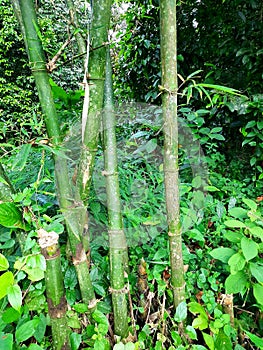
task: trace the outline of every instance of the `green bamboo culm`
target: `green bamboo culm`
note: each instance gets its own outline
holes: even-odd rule
[[[83,203],[74,200],[72,190],[71,182],[68,175],[67,162],[66,157],[60,147],[61,143],[61,135],[57,115],[45,62],[45,57],[41,43],[34,4],[32,0],[12,0],[13,6],[17,17],[20,24],[28,54],[30,66],[35,80],[41,105],[42,111],[44,115],[48,136],[54,148],[60,149],[54,156],[56,185],[58,198],[61,210],[65,218],[73,262],[77,272],[82,297],[84,302],[87,303],[91,311],[94,309],[96,299],[90,278],[86,255],[82,243],[82,235],[84,228],[83,226],[85,222],[84,218],[86,214],[86,210]]]
[[[101,114],[103,106],[103,100],[105,77],[106,55],[106,46],[108,38],[108,31],[110,23],[111,13],[111,8],[112,0],[97,0],[92,2],[92,10],[90,36],[90,40],[92,47],[90,50],[88,66],[89,100],[89,105],[88,114],[83,125],[84,130],[83,137],[83,143],[77,181],[82,199],[87,203],[91,183],[96,153],[98,145],[98,141],[101,124]]]
[[[61,262],[60,251],[57,243],[58,241],[58,235],[54,232],[47,232],[42,229],[38,230],[39,244],[41,248],[41,251],[45,258],[46,262],[46,270],[45,277],[47,301],[52,333],[52,344],[54,350],[69,350],[71,349],[69,337],[70,330],[67,324],[67,318],[66,314],[67,310],[67,304],[65,295],[62,270],[61,269]]]
[[[171,287],[173,291],[174,303],[174,307],[177,307],[179,303],[185,299],[185,291],[184,268],[182,254],[182,239],[180,217],[179,175],[178,154],[178,127],[177,104],[177,92],[178,88],[177,73],[177,37],[176,12],[177,0],[160,0],[160,24],[161,46],[161,59],[162,81],[162,86],[160,87],[162,94],[164,145],[164,177],[168,231],[171,271]]]
[[[110,266],[110,276],[112,299],[114,318],[114,333],[124,338],[127,335],[128,329],[127,298],[126,299],[127,289],[125,286],[125,268],[127,257],[127,246],[123,228],[123,223],[121,211],[121,206],[118,175],[116,138],[115,131],[115,117],[113,100],[112,73],[109,48],[107,52],[105,87],[104,98],[103,123],[103,137],[104,159],[104,165],[105,169],[104,174],[106,178],[106,185],[109,232],[109,244]]]

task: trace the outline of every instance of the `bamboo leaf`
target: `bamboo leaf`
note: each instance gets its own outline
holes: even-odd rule
[[[196,85],[216,90],[226,93],[236,95],[242,96],[241,95],[238,90],[224,86],[214,84],[200,83]]]
[[[17,169],[21,171],[25,166],[29,155],[32,147],[33,146],[29,143],[21,146],[21,150],[19,152],[16,156],[16,157],[12,166],[12,170]]]

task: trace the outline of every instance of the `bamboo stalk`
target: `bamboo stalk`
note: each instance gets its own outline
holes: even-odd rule
[[[58,234],[54,232],[47,232],[43,229],[38,230],[39,244],[41,248],[41,251],[45,258],[46,262],[46,269],[45,276],[47,300],[52,332],[53,348],[55,350],[70,350],[71,348],[69,338],[69,331],[66,314],[67,310],[67,304],[65,296],[61,266],[60,251],[58,245]]]
[[[83,301],[88,304],[91,310],[95,307],[95,296],[89,273],[87,261],[81,238],[84,227],[80,218],[85,215],[86,210],[82,202],[76,201],[73,196],[71,182],[68,175],[67,162],[66,157],[63,151],[60,147],[61,143],[61,135],[55,106],[49,81],[49,77],[46,68],[45,57],[40,39],[38,33],[37,18],[32,0],[12,0],[17,16],[19,16],[19,22],[22,23],[22,30],[28,54],[29,61],[36,84],[41,105],[45,120],[48,136],[53,146],[58,152],[54,156],[57,193],[60,206],[65,218],[73,260],[77,273]]]
[[[109,227],[110,273],[112,300],[114,316],[114,329],[115,333],[123,338],[127,335],[128,327],[127,302],[126,296],[127,290],[125,286],[125,264],[127,252],[127,248],[126,239],[124,234],[121,207],[117,161],[117,151],[115,129],[115,119],[113,99],[112,80],[112,73],[109,49],[107,53],[105,89],[104,100],[103,125],[104,164],[105,168],[104,174],[106,178],[107,206],[108,208],[108,223]]]
[[[185,297],[185,292],[184,269],[182,254],[182,241],[180,217],[179,175],[178,154],[178,128],[177,105],[177,91],[178,87],[177,76],[177,39],[176,16],[176,10],[177,0],[160,0],[160,19],[161,41],[161,57],[162,79],[162,88],[161,86],[164,126],[164,175],[165,189],[169,245],[170,253],[171,275],[171,286],[173,290],[174,304],[175,308]]]
[[[86,120],[83,124],[84,131],[83,134],[83,142],[77,181],[82,199],[86,203],[88,199],[94,165],[95,157],[98,145],[98,140],[101,123],[101,114],[103,106],[103,100],[105,76],[106,54],[106,45],[108,37],[108,32],[111,14],[111,0],[98,0],[93,2],[92,9],[92,20],[90,32],[90,41],[92,44],[92,49],[89,56],[88,78],[89,88],[89,103],[88,114],[82,118]]]

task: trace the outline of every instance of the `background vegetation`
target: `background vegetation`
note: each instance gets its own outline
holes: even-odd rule
[[[191,1],[177,2],[178,50],[178,79],[180,87],[178,97],[179,133],[180,197],[186,291],[186,300],[173,310],[173,294],[170,288],[170,273],[164,193],[163,150],[164,139],[161,118],[161,90],[159,14],[159,1],[133,1],[113,4],[110,45],[113,65],[113,85],[116,104],[116,133],[120,190],[123,214],[123,227],[128,245],[129,263],[125,280],[129,292],[125,294],[129,309],[129,332],[125,340],[114,336],[111,299],[107,208],[103,156],[103,136],[99,142],[93,178],[88,203],[90,238],[90,277],[98,304],[91,323],[88,307],[82,300],[79,284],[68,245],[65,224],[55,192],[53,155],[60,152],[49,141],[18,23],[9,0],[2,0],[0,7],[0,124],[1,128],[0,209],[0,349],[39,350],[52,348],[51,319],[48,310],[45,278],[46,264],[37,240],[37,231],[41,225],[48,232],[56,232],[59,236],[63,285],[68,306],[65,317],[70,330],[70,348],[75,349],[216,349],[263,349],[263,220],[262,211],[263,114],[262,70],[263,62],[262,29],[263,3],[259,0]],[[84,1],[75,1],[79,22],[77,29],[71,22],[67,2],[36,1],[37,15],[41,30],[39,34],[48,63],[67,40],[72,39],[60,56],[51,75],[51,86],[60,125],[65,137],[62,150],[68,157],[72,176],[80,152],[81,142],[80,120],[84,93],[81,87],[83,80],[83,59],[74,36],[81,32],[85,40],[90,22],[89,13]]]

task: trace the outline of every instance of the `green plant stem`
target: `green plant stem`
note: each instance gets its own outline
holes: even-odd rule
[[[185,299],[185,292],[184,269],[182,254],[182,241],[180,217],[179,175],[178,154],[178,128],[177,105],[177,91],[178,87],[177,76],[177,39],[176,16],[176,0],[161,0],[160,6],[161,54],[162,80],[163,89],[162,94],[163,117],[164,127],[164,176],[167,216],[171,271],[171,286],[173,290],[174,302],[175,307]]]
[[[45,247],[41,250],[46,260],[46,270],[45,277],[46,287],[46,291],[48,306],[48,310],[51,324],[53,345],[53,349],[58,350],[66,350],[71,349],[70,345],[69,336],[69,329],[67,323],[67,318],[66,314],[67,310],[67,302],[66,302],[61,265],[60,251],[57,244],[52,244],[51,246]],[[48,235],[48,233],[43,230],[44,234]]]
[[[14,0],[14,7],[17,9],[16,14],[20,16],[19,21],[23,26],[24,39],[27,49],[30,64],[37,88],[42,110],[44,115],[47,131],[50,141],[57,152],[54,156],[57,191],[60,207],[64,215],[74,264],[77,272],[83,301],[88,304],[91,310],[94,308],[95,300],[95,296],[89,273],[86,255],[82,243],[83,222],[79,219],[85,215],[85,208],[82,202],[75,201],[73,197],[71,182],[68,175],[67,162],[66,157],[60,147],[61,141],[60,129],[54,102],[45,63],[45,57],[40,39],[38,33],[38,28],[36,15],[33,2],[32,0]]]
[[[112,73],[109,49],[107,55],[104,102],[103,121],[103,130],[104,162],[105,168],[107,200],[109,232],[110,268],[110,273],[112,300],[114,316],[114,329],[115,333],[123,338],[127,336],[128,328],[127,302],[124,276],[127,251],[126,239],[124,234],[122,217],[118,175],[116,138],[115,131],[115,116],[114,111],[112,83]]]
[[[79,29],[80,27],[77,14],[76,12],[76,8],[73,0],[66,0],[69,11],[70,17],[70,22],[73,26],[75,29]],[[80,54],[84,54],[86,52],[87,46],[83,37],[79,31],[77,30],[75,35],[77,42]]]
[[[88,76],[89,88],[89,109],[83,127],[84,127],[83,142],[80,164],[78,175],[78,186],[79,186],[82,199],[86,202],[88,198],[94,165],[95,157],[98,145],[98,140],[101,123],[101,114],[103,106],[103,100],[105,76],[106,54],[106,45],[108,38],[108,32],[111,14],[111,0],[98,0],[93,2],[92,13],[92,20],[90,34],[90,40],[93,49],[91,50],[89,58]]]

